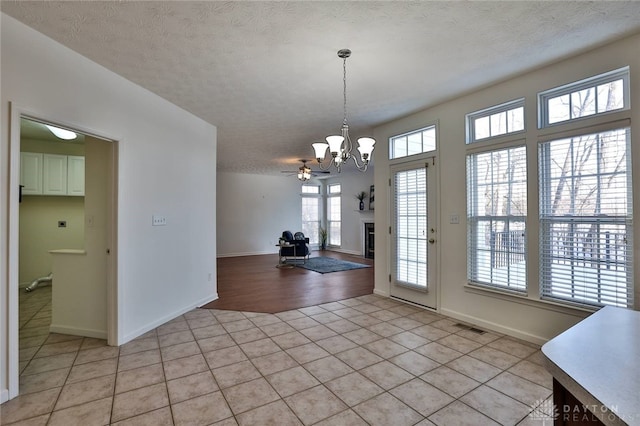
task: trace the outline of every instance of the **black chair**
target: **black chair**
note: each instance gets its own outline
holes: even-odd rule
[[[306,261],[310,254],[309,242],[309,238],[306,238],[302,232],[297,232],[293,234],[289,231],[284,231],[282,234],[279,254],[281,258],[289,259],[287,258],[297,259],[301,258]]]

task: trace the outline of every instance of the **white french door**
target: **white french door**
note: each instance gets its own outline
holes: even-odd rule
[[[391,236],[392,246],[391,285],[390,292],[391,296],[431,308],[436,309],[437,293],[436,253],[437,249],[436,209],[435,160],[429,159],[395,166],[391,168],[392,176],[392,219]]]

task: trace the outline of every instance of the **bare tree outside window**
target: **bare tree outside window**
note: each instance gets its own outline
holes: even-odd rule
[[[552,141],[540,145],[540,193],[542,290],[544,295],[600,305],[607,304],[627,306],[630,295],[628,280],[630,276],[629,261],[631,254],[631,219],[630,160],[627,154],[630,144],[629,129],[620,129],[611,131]]]
[[[526,153],[525,147],[518,147],[473,154],[467,156],[469,249],[468,254],[469,268],[468,266],[469,281],[477,284],[499,286],[518,291],[526,291],[526,233],[525,222],[527,211]]]
[[[628,74],[628,69],[624,77],[619,77],[620,74],[624,74],[624,69],[621,73],[616,71],[611,79],[602,81],[598,77],[590,84],[590,80],[576,84],[579,88],[575,90],[554,90],[541,94],[541,101],[543,105],[543,128],[545,123],[550,125],[610,112],[626,108],[625,95],[627,91],[626,85]]]

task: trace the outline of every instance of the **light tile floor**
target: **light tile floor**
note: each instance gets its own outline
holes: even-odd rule
[[[477,333],[449,318],[385,298],[371,295],[275,314],[195,309],[118,348],[108,346],[102,340],[47,333],[51,315],[50,290],[45,287],[21,295],[20,340],[20,396],[0,406],[0,423],[4,425],[306,425],[509,425],[552,424],[549,414],[552,379],[541,364],[541,354],[537,346],[491,332]]]

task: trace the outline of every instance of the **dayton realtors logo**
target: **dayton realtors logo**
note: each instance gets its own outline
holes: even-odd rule
[[[619,417],[615,414],[618,408],[614,406],[608,408],[601,405],[566,405],[557,406],[549,399],[536,401],[531,405],[532,410],[529,415],[532,420],[541,421],[543,425],[552,425],[556,419],[561,419],[563,423],[568,422],[578,424],[585,422],[593,422],[597,420],[601,422],[607,420],[610,422],[615,421]]]
[[[539,400],[535,402],[531,405],[532,410],[528,416],[533,420],[542,422],[542,425],[553,425],[555,419],[559,418],[560,414],[558,409],[551,399],[544,400]]]

